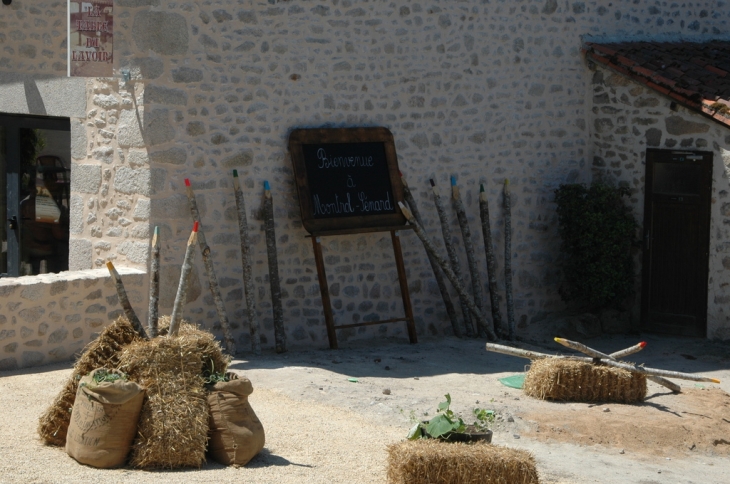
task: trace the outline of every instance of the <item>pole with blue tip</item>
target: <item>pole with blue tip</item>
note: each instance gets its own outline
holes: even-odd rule
[[[474,251],[470,229],[465,209],[456,180],[456,176],[451,176],[452,196],[452,201],[461,231],[466,255],[471,277],[472,292],[475,304],[479,310],[483,313],[483,305],[482,301],[483,295],[481,279]],[[481,337],[486,337],[487,333],[487,329],[481,326],[488,320],[477,320],[477,331]]]
[[[452,236],[448,218],[438,189],[435,184],[434,179],[429,179],[431,184],[434,197],[434,201],[440,221],[444,242],[448,257],[451,265],[451,269],[458,279],[462,279],[460,264],[459,259],[452,242]],[[474,337],[474,332],[472,325],[471,317],[468,305],[460,293],[460,301],[465,329],[465,333],[467,337]]]

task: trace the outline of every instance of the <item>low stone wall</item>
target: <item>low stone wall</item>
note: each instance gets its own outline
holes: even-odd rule
[[[123,312],[115,288],[107,269],[99,269],[13,278],[0,278],[0,370],[9,370],[42,365],[72,359],[76,353],[97,337],[100,331]],[[130,300],[135,307],[140,307],[145,300],[147,279],[144,272],[137,269],[119,268]],[[138,315],[142,319],[145,315],[139,310]]]

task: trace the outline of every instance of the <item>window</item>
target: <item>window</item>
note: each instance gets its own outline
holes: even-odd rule
[[[0,226],[0,239],[2,246],[0,257],[0,276],[10,276],[33,275],[68,270],[70,183],[70,119],[58,118],[0,114],[0,213],[5,214],[5,221]]]

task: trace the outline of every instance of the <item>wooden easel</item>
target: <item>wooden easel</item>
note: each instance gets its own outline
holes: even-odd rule
[[[399,226],[397,227],[374,227],[370,228],[320,232],[311,234],[325,318],[330,349],[338,349],[336,330],[341,329],[372,325],[391,323],[403,321],[407,322],[407,329],[411,345],[417,343],[417,338],[408,286],[399,236],[396,231],[409,229],[409,226]],[[326,236],[356,234],[374,232],[385,232],[390,231],[392,241],[405,315],[405,317],[335,326],[321,246],[320,238]]]

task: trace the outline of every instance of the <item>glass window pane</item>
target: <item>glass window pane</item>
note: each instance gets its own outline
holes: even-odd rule
[[[70,133],[65,131],[45,130],[21,130],[23,178],[22,178],[20,210],[23,221],[23,227],[21,233],[21,248],[22,274],[55,273],[68,270],[69,211],[70,199]]]

